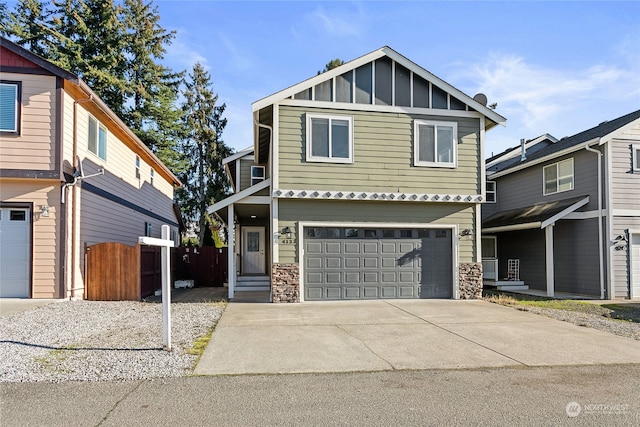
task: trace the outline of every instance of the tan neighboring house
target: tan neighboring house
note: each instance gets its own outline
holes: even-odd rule
[[[81,79],[4,38],[0,38],[0,297],[39,298],[82,298],[85,290],[85,247],[102,242],[119,242],[134,245],[142,234],[160,238],[161,224],[169,224],[175,237],[179,231],[178,216],[173,204],[173,190],[181,183],[170,171],[99,98]]]
[[[229,297],[245,290],[270,290],[273,302],[406,298],[475,298],[481,293],[480,207],[485,199],[484,132],[507,120],[486,106],[486,96],[470,97],[387,46],[253,103],[254,145],[230,157],[224,161],[235,192],[209,208],[226,223],[229,231]]]

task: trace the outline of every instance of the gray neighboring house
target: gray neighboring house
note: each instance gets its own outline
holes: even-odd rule
[[[561,140],[545,134],[486,160],[487,201],[482,208],[482,237],[483,265],[485,284],[502,285],[507,277],[514,278],[508,260],[519,260],[519,279],[531,289],[542,291],[552,297],[556,291],[605,299],[624,298],[640,299],[640,109]]]

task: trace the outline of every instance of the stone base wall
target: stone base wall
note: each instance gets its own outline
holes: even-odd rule
[[[478,299],[482,298],[483,283],[482,276],[482,263],[463,263],[459,265],[459,286],[460,290],[459,295],[460,299]]]
[[[300,290],[299,269],[298,264],[272,264],[272,283],[271,287],[272,291],[272,299],[273,303],[300,303]]]

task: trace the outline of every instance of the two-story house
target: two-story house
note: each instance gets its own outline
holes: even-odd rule
[[[584,295],[602,299],[640,298],[640,110],[559,140],[546,134],[486,160],[488,200],[483,207],[483,259],[485,278],[499,281],[509,277],[509,260],[519,261],[519,280],[533,290],[552,296],[557,292]]]
[[[170,171],[100,99],[84,82],[75,75],[5,39],[0,37],[0,297],[62,298],[82,298],[84,293],[85,247],[104,241],[137,244],[138,236],[149,235],[160,237],[161,224],[169,224],[176,236],[178,231],[178,220],[173,201],[173,188],[181,183]]]
[[[229,293],[231,297],[253,277],[263,278],[274,302],[356,299],[477,297],[481,291],[480,222],[484,188],[483,148],[486,131],[506,120],[487,106],[483,94],[473,99],[386,46],[359,58],[253,103],[254,146],[229,158],[225,163],[236,193],[210,207],[228,226],[229,256]]]

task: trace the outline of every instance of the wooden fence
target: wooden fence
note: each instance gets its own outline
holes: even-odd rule
[[[161,247],[135,245],[131,246],[120,243],[107,242],[89,246],[86,250],[86,299],[91,300],[113,301],[120,300],[139,300],[150,295],[161,288]],[[204,247],[200,248],[179,247],[171,249],[171,284],[175,280],[194,280],[195,285],[199,287],[222,286],[226,282],[227,268],[227,248]]]

